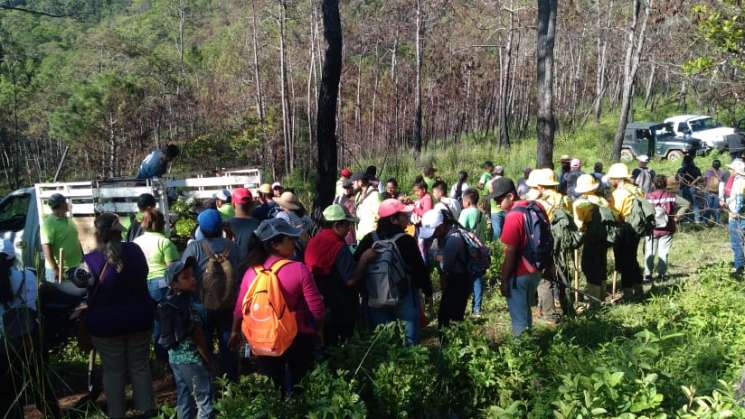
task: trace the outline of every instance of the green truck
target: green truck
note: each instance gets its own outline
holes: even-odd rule
[[[642,155],[647,155],[650,159],[656,157],[668,159],[674,161],[682,159],[685,154],[705,155],[712,149],[700,140],[686,136],[676,136],[670,123],[634,122],[626,125],[620,160],[628,162]]]

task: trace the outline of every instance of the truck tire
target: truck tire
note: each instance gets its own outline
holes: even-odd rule
[[[667,153],[666,158],[667,160],[672,161],[677,161],[681,160],[684,156],[683,152],[679,150],[672,150]]]
[[[625,163],[628,163],[634,160],[635,157],[633,153],[630,149],[622,149],[621,152],[620,156],[620,160]]]

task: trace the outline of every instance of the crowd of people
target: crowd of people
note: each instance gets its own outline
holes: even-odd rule
[[[609,254],[612,250],[624,301],[644,297],[644,282],[663,280],[667,274],[668,256],[679,221],[721,223],[721,211],[727,212],[736,276],[744,269],[745,161],[734,159],[725,172],[717,160],[703,175],[689,155],[673,177],[651,171],[644,155],[632,172],[625,163],[614,163],[605,173],[600,162],[585,174],[581,160],[562,155],[558,173],[551,168],[525,169],[517,183],[505,176],[504,168],[487,160],[477,182],[469,185],[469,173],[461,171],[450,187],[429,164],[411,185],[411,195],[401,191],[397,179],[378,180],[374,166],[355,173],[344,167],[340,172],[334,203],[323,210],[321,219],[314,223],[295,193],[278,182],[260,185],[255,195],[245,187],[217,193],[197,216],[198,228],[182,253],[165,234],[166,220],[152,195],[144,194],[138,200],[139,213],[130,217],[126,228],[115,213],[102,213],[95,220],[96,249],[84,255],[64,195],[54,195],[48,202],[51,212],[40,228],[48,281],[64,280],[61,286],[87,293],[87,304],[82,323],[102,361],[108,416],[115,418],[126,416],[125,383],[132,383],[135,408],[146,415],[155,413],[149,352],[154,345],[155,358],[170,370],[176,384],[178,418],[214,417],[215,376],[238,380],[246,354],[252,354],[252,366],[288,393],[312,367],[320,348],[342,344],[354,335],[392,321],[403,321],[406,344],[418,344],[428,309],[439,291],[438,328],[465,319],[470,302],[470,316],[480,318],[489,256],[487,241],[501,242],[504,255],[497,286],[507,301],[513,335],[519,336],[532,326],[534,305],[544,320],[556,323],[580,302],[568,300],[572,272],[582,272],[588,284],[581,293],[589,307],[606,301]],[[13,264],[13,245],[6,241],[0,250],[0,298],[5,336],[15,339],[13,326],[35,309],[36,278],[31,271],[19,271]],[[36,400],[50,418],[60,414],[45,383]],[[19,409],[18,403],[4,393],[0,408]],[[5,364],[2,377],[17,377],[18,371]],[[636,255],[642,241],[645,248],[643,266]],[[150,159],[165,162],[171,151]],[[433,272],[440,281],[433,287]]]

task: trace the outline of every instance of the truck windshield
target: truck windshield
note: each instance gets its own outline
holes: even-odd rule
[[[705,118],[697,120],[691,121],[690,120],[689,124],[693,132],[711,129],[716,128],[720,126],[713,118]]]
[[[22,230],[24,228],[30,201],[30,194],[8,195],[0,204],[0,231],[12,231],[14,232]]]

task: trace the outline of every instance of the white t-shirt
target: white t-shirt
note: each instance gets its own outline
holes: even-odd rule
[[[10,283],[12,292],[14,296],[13,300],[8,304],[8,308],[18,308],[27,307],[35,311],[37,310],[36,302],[37,300],[37,279],[33,272],[29,270],[25,270],[25,282],[24,279],[24,273],[13,266],[10,271]],[[2,330],[2,318],[5,314],[6,306],[0,303],[0,330]],[[4,335],[3,331],[0,335]]]
[[[457,181],[456,183],[452,185],[450,192],[450,198],[455,198],[457,189]],[[468,184],[465,181],[462,185],[461,189],[461,193],[463,193],[470,188]]]

